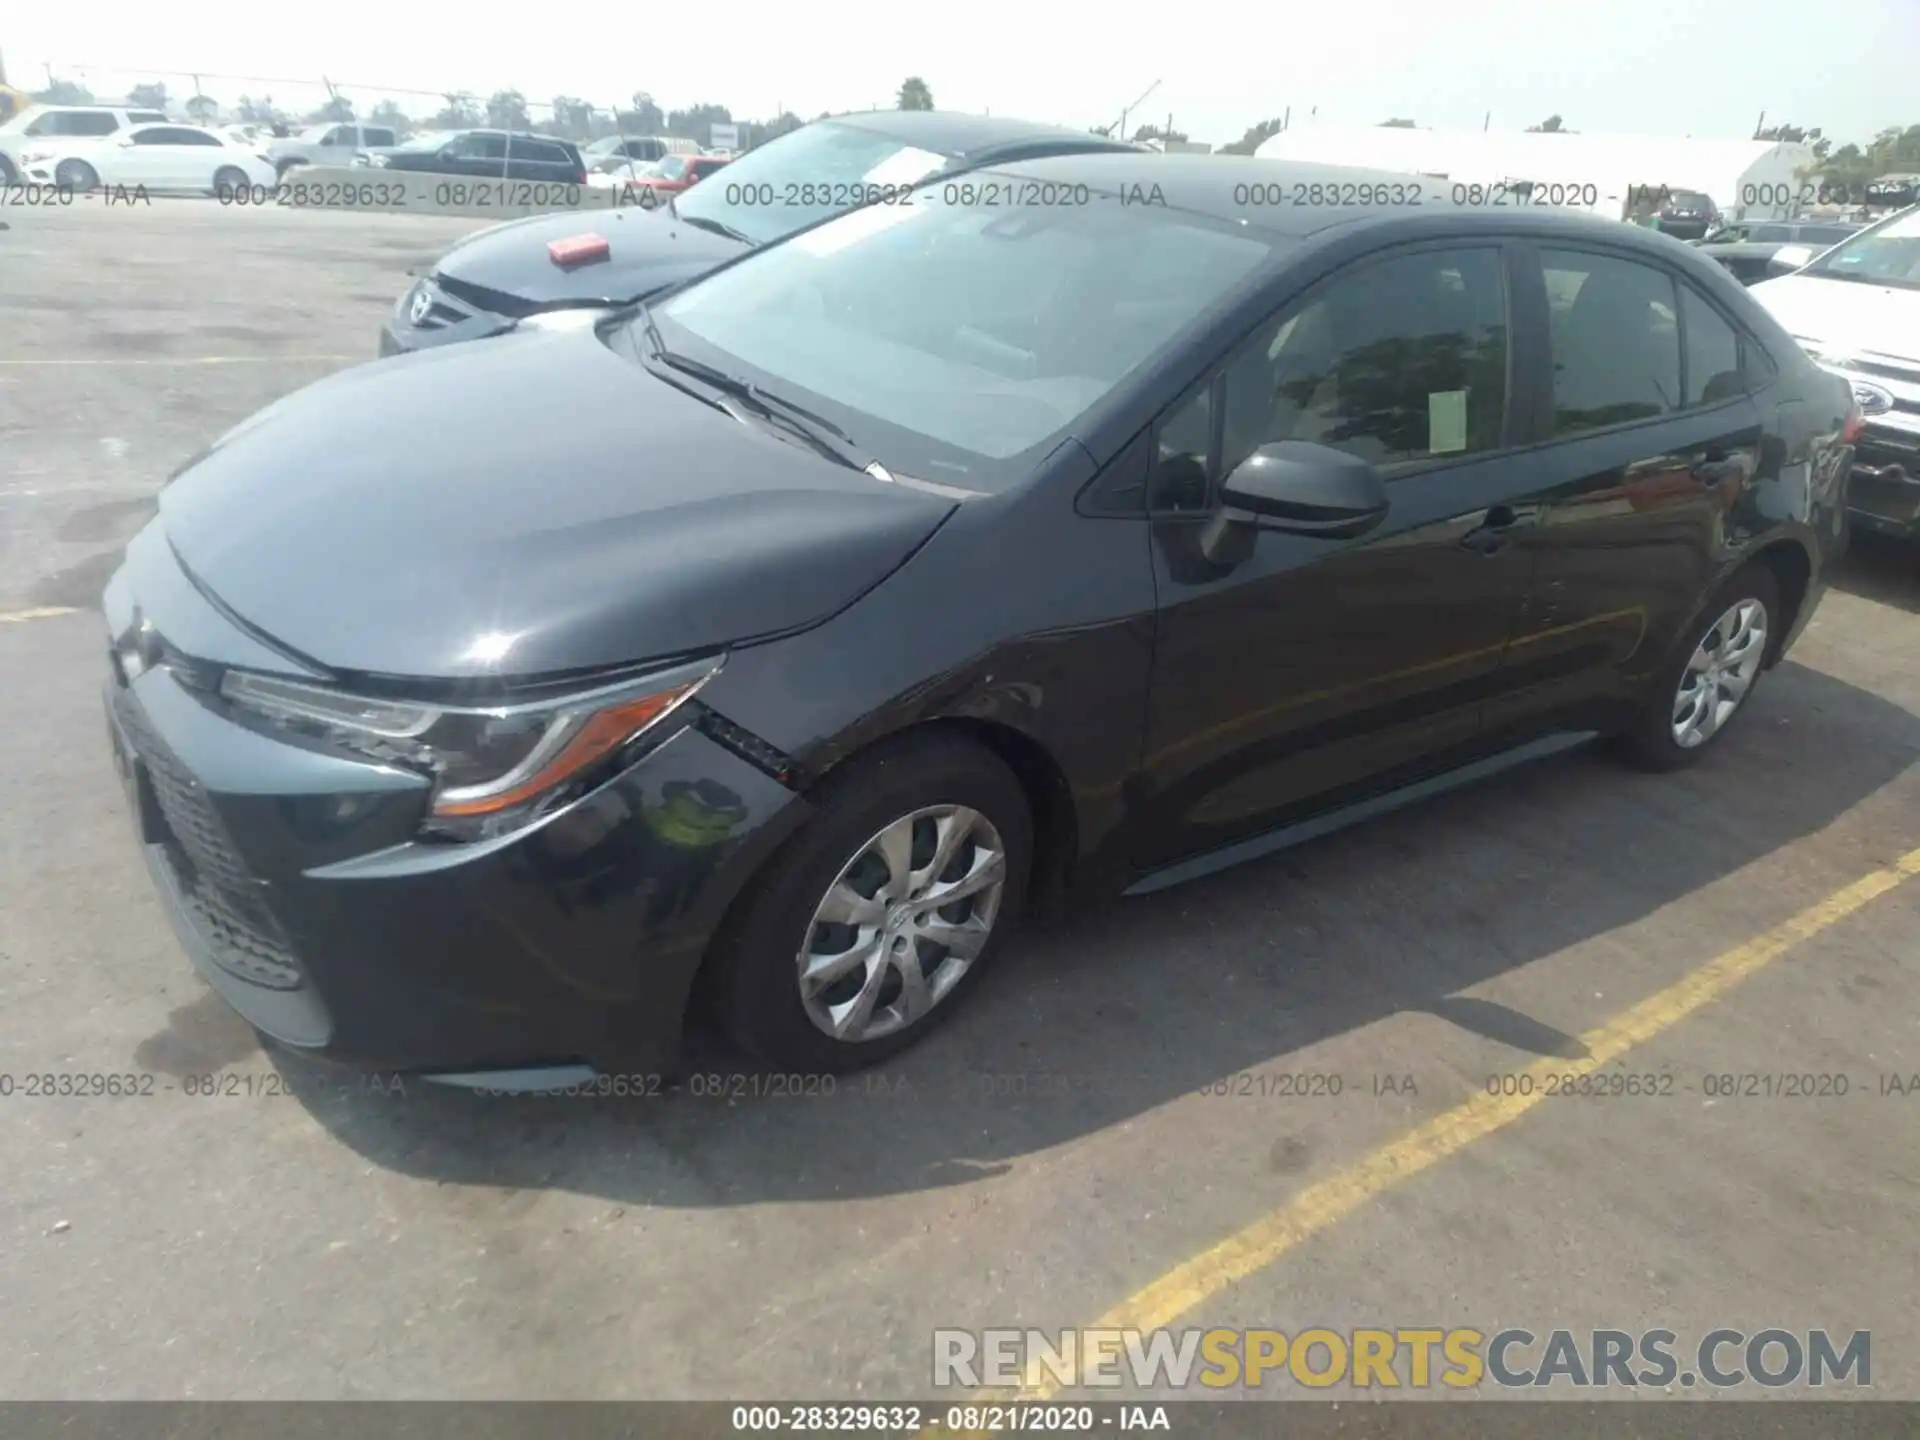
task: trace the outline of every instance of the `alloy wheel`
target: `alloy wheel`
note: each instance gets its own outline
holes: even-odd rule
[[[880,1039],[917,1023],[952,991],[982,952],[998,916],[1007,878],[1006,846],[993,824],[981,812],[959,805],[937,805],[902,815],[872,836],[842,868],[815,909],[797,957],[797,980],[804,1007],[813,1025],[837,1041],[855,1043]]]
[[[1758,599],[1746,598],[1736,601],[1709,627],[1697,646],[1678,682],[1671,715],[1671,733],[1676,744],[1688,750],[1703,745],[1722,729],[1743,702],[1759,672],[1768,641],[1768,616],[1766,608]]]

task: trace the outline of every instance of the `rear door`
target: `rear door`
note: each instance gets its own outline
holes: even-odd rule
[[[1519,305],[1547,323],[1523,328],[1521,374],[1537,442],[1531,456],[1532,486],[1518,504],[1539,518],[1515,542],[1533,560],[1534,580],[1524,620],[1513,640],[1485,718],[1488,731],[1610,727],[1627,719],[1742,531],[1742,510],[1762,464],[1763,417],[1752,395],[1769,373],[1764,353],[1718,304],[1689,281],[1640,255],[1585,245],[1521,249],[1516,268]]]
[[[1481,706],[1524,605],[1531,561],[1504,533],[1519,521],[1510,501],[1531,488],[1530,458],[1515,445],[1516,417],[1509,402],[1512,316],[1503,248],[1495,241],[1452,240],[1388,251],[1350,265],[1265,321],[1216,374],[1159,419],[1147,460],[1159,610],[1144,778],[1151,797],[1134,858],[1148,867],[1219,848],[1309,814],[1457,764],[1476,750]],[[1362,456],[1380,469],[1392,504],[1385,521],[1363,538],[1332,541],[1257,529],[1247,552],[1219,561],[1206,553],[1221,477],[1262,443],[1304,439]]]

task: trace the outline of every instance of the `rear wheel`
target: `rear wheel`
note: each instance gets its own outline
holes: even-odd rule
[[[4,154],[0,154],[0,185],[15,185],[19,183],[18,172],[10,161]]]
[[[245,171],[237,167],[223,166],[216,171],[213,180],[214,193],[223,198],[230,198],[236,195],[243,195],[250,190],[251,183]]]
[[[97,171],[84,161],[69,159],[59,163],[55,171],[55,182],[58,187],[83,193],[93,191],[100,183]]]
[[[1770,569],[1757,565],[1735,575],[1705,609],[1691,641],[1664,672],[1635,728],[1622,738],[1625,756],[1643,768],[1668,772],[1694,763],[1716,742],[1743,709],[1760,677],[1783,616],[1778,585]]]
[[[953,1009],[980,976],[1000,932],[1022,902],[1031,851],[1032,819],[1021,785],[995,755],[961,736],[932,735],[892,744],[828,779],[817,796],[821,812],[775,859],[719,942],[715,994],[722,1024],[739,1044],[770,1064],[803,1072],[841,1072],[870,1065],[916,1041]]]

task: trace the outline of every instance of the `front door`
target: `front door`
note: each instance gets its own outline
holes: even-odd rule
[[[1393,251],[1356,262],[1281,311],[1157,425],[1150,492],[1159,613],[1143,777],[1147,813],[1134,858],[1147,867],[1203,852],[1456,763],[1475,751],[1481,708],[1527,597],[1530,561],[1514,541],[1534,517],[1510,502],[1532,487],[1508,400],[1511,347],[1508,266],[1499,246],[1452,242]],[[1392,505],[1383,523],[1360,539],[1326,540],[1257,529],[1241,552],[1208,554],[1221,477],[1261,443],[1309,440],[1360,455],[1380,468]]]

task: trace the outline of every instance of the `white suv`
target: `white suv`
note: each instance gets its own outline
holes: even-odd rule
[[[20,154],[24,147],[43,152],[63,150],[77,144],[91,143],[144,123],[166,123],[169,117],[159,110],[115,107],[38,105],[30,107],[0,127],[0,184],[16,184],[21,178]]]

